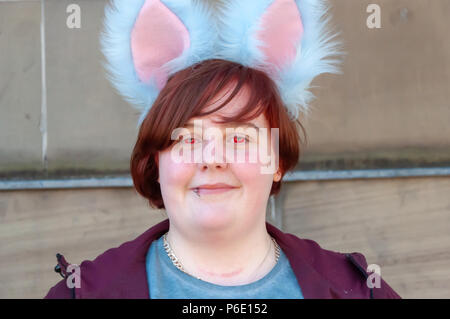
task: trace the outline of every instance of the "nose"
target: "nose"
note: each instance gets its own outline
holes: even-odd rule
[[[226,151],[223,146],[223,141],[221,146],[220,144],[220,140],[212,138],[212,139],[204,141],[203,145],[202,154],[202,161],[198,164],[202,170],[211,169],[225,169],[229,166],[226,160]]]
[[[200,165],[202,170],[213,169],[222,169],[220,170],[226,169],[227,165],[227,163],[206,163],[205,162],[198,164]]]

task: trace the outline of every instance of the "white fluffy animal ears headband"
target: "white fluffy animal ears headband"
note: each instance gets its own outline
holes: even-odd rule
[[[337,33],[330,32],[328,25],[330,19],[326,0],[222,0],[222,5],[214,14],[208,6],[198,0],[111,0],[105,9],[104,29],[101,35],[101,46],[107,62],[105,66],[110,81],[122,96],[142,113],[137,126],[141,124],[159,93],[171,75],[196,63],[210,59],[223,59],[264,71],[275,81],[282,99],[292,120],[297,118],[300,112],[308,114],[310,100],[315,96],[309,91],[312,80],[318,75],[324,73],[340,73],[339,66],[342,54],[340,42],[336,38]]]

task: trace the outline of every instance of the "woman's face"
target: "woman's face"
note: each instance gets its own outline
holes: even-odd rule
[[[180,161],[175,159],[172,152],[176,144],[158,154],[159,180],[163,199],[170,222],[180,230],[186,232],[211,230],[216,233],[220,231],[248,230],[265,218],[266,207],[273,181],[279,181],[281,175],[277,173],[262,173],[262,167],[267,166],[262,163],[259,157],[256,161],[249,160],[249,148],[246,149],[243,143],[253,143],[253,147],[262,143],[256,139],[244,140],[245,133],[231,134],[231,138],[226,136],[226,128],[244,126],[240,124],[233,125],[229,123],[220,124],[214,122],[220,120],[219,115],[228,116],[235,114],[246,104],[249,93],[245,87],[230,102],[221,109],[207,116],[189,119],[188,124],[194,124],[194,120],[201,120],[203,136],[193,135],[187,136],[178,143],[189,143],[189,149],[199,148],[202,155],[200,161]],[[213,126],[223,133],[222,163],[214,159],[219,148],[214,139],[205,140],[205,131]],[[262,114],[256,118],[248,122],[260,128],[266,128],[270,147],[270,126],[263,113]],[[245,154],[245,161],[238,162],[226,156],[226,148],[231,148],[237,153]],[[203,188],[202,185],[217,183],[226,184],[233,188],[211,189]],[[230,90],[219,99],[208,106],[207,110],[217,107],[229,95]],[[189,128],[190,133],[194,134],[194,128]],[[211,155],[210,159],[206,161],[207,153]]]

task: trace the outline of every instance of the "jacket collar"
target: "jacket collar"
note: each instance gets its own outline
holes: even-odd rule
[[[84,261],[81,265],[81,287],[75,289],[75,298],[120,298],[149,299],[149,290],[145,262],[147,253],[151,243],[169,230],[169,218],[150,228],[134,240],[127,242],[116,248],[109,249],[92,261]],[[294,235],[283,232],[274,226],[266,222],[267,231],[277,242],[287,257],[298,281],[305,299],[316,298],[339,298],[339,290],[326,277],[319,273],[317,267],[312,266],[316,259],[320,258],[324,250],[320,249],[311,249],[311,243]],[[331,265],[325,264],[324,269]]]

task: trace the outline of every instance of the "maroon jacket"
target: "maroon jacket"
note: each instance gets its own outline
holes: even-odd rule
[[[369,288],[366,283],[367,273],[367,263],[364,256],[357,252],[346,254],[323,249],[314,241],[307,239],[302,239],[292,234],[283,232],[274,226],[266,222],[267,231],[277,242],[287,257],[296,276],[305,299],[316,298],[401,298],[382,278],[380,288]],[[80,288],[68,288],[66,281],[71,274],[66,271],[68,264],[63,255],[57,254],[58,263],[54,269],[65,278],[51,288],[45,298],[100,298],[104,299],[117,298],[149,299],[149,291],[145,261],[150,244],[169,230],[169,218],[150,228],[135,239],[124,243],[118,247],[109,249],[91,261],[87,260],[82,262],[80,266]]]

